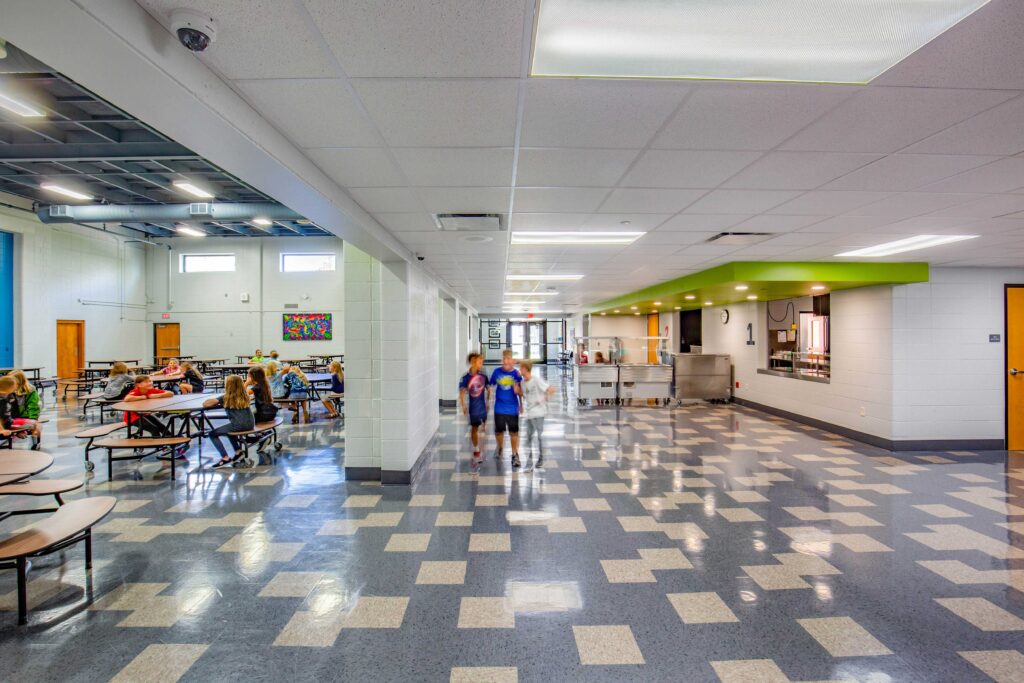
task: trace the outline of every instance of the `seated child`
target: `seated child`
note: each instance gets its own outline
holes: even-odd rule
[[[284,385],[286,392],[284,398],[303,400],[308,399],[309,395],[309,381],[298,366],[290,366],[287,373],[284,378]],[[299,410],[296,410],[291,423],[295,424],[299,422]],[[307,414],[306,419],[309,419],[307,407]]]
[[[128,366],[124,363],[119,361],[113,364],[111,367],[108,379],[103,390],[103,398],[109,400],[123,399],[133,386],[133,378],[129,373]]]
[[[0,437],[10,437],[13,419],[11,413],[11,405],[13,398],[13,394],[17,386],[16,382],[12,377],[4,376],[0,378]]]
[[[12,426],[19,427],[23,426],[31,427],[32,445],[32,450],[38,450],[40,446],[41,432],[41,426],[38,421],[40,416],[40,399],[39,394],[28,381],[23,371],[14,369],[8,376],[15,380],[16,385],[15,390],[11,395],[11,408]]]
[[[134,388],[123,398],[127,402],[134,402],[156,398],[167,398],[175,395],[170,391],[159,389],[154,386],[151,377],[147,375],[137,375],[134,379]],[[129,433],[132,426],[136,426],[139,432],[146,432],[157,438],[168,436],[168,427],[155,416],[147,414],[139,414],[125,411],[125,421],[129,426]],[[184,457],[183,453],[178,457]]]
[[[180,391],[184,394],[199,393],[203,393],[205,386],[205,379],[202,373],[190,362],[186,362],[181,365],[181,371],[183,376],[183,380],[179,385]]]
[[[329,370],[331,374],[331,391],[334,393],[344,394],[344,374],[341,362],[337,361],[332,361],[329,366]]]
[[[243,381],[239,375],[229,375],[225,380],[225,391],[223,395],[209,399],[203,403],[205,408],[223,408],[229,420],[227,424],[219,426],[208,434],[221,458],[213,467],[219,468],[226,466],[241,458],[244,454],[239,438],[228,435],[230,432],[247,431],[255,428],[255,421],[253,413],[250,407],[250,399]],[[228,454],[225,449],[220,437],[227,435],[234,450],[233,456]]]
[[[286,391],[284,385],[284,379],[287,373],[286,369],[279,369],[278,365],[275,361],[271,361],[266,364],[265,370],[265,374],[268,379],[272,397],[275,398],[284,398]]]
[[[264,357],[261,349],[257,348],[254,354],[249,361],[248,364],[252,365],[265,363],[267,359]]]
[[[273,402],[272,392],[264,369],[261,365],[249,368],[245,386],[249,395],[253,397],[255,405],[255,419],[257,423],[267,422],[273,420],[278,412],[278,408]]]

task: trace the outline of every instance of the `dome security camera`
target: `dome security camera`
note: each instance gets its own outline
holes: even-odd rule
[[[176,9],[170,13],[170,27],[184,47],[193,52],[198,53],[205,51],[216,39],[216,25],[213,19],[200,12],[188,9]]]

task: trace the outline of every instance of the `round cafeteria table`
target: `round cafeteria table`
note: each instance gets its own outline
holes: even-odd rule
[[[53,464],[54,459],[52,455],[39,451],[4,449],[0,451],[0,476],[11,475],[23,475],[22,478],[34,475],[47,469]]]

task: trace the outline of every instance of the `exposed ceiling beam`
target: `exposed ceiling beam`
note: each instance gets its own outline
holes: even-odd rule
[[[82,143],[52,145],[46,144],[13,144],[0,147],[0,160],[15,162],[25,162],[53,160],[68,161],[95,161],[128,159],[161,160],[198,160],[202,158],[178,143],[170,142],[122,142],[120,143],[100,143],[96,144]]]

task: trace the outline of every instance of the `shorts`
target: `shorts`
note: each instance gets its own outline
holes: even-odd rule
[[[31,419],[23,418],[14,418],[11,422],[12,426],[17,427],[29,425],[34,425],[36,421]]]
[[[500,434],[506,431],[512,434],[517,434],[519,431],[519,415],[495,414],[495,433]]]
[[[471,427],[478,427],[486,423],[487,419],[486,412],[481,414],[470,414],[469,418]]]

